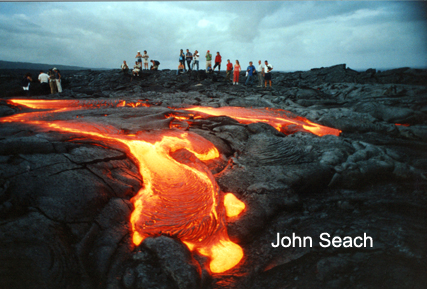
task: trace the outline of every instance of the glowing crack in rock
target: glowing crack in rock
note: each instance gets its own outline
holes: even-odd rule
[[[131,199],[135,208],[130,217],[134,244],[139,245],[146,237],[153,236],[166,235],[178,238],[187,245],[190,250],[197,250],[201,255],[209,256],[211,273],[220,273],[231,269],[241,261],[244,255],[241,247],[229,240],[226,228],[226,217],[238,217],[245,208],[245,204],[230,193],[222,194],[212,174],[204,163],[221,156],[213,144],[197,134],[176,129],[171,125],[169,130],[142,131],[135,134],[127,134],[115,127],[104,124],[85,122],[81,119],[73,121],[67,120],[46,120],[46,115],[78,110],[117,107],[137,107],[150,106],[144,101],[125,102],[120,100],[110,101],[44,100],[15,100],[7,100],[14,105],[25,106],[39,111],[17,114],[7,117],[1,118],[0,122],[21,122],[44,129],[81,135],[93,139],[125,146],[137,164],[144,184],[140,191]],[[172,113],[165,117],[173,116],[180,121],[186,121],[193,112],[205,114],[191,117],[195,119],[212,115],[227,115],[242,123],[267,122],[280,131],[287,132],[291,124],[301,131],[309,131],[320,136],[328,134],[339,135],[339,130],[318,125],[296,116],[289,117],[285,111],[275,110],[248,109],[232,107],[214,108],[202,107],[184,109],[188,116],[179,116]]]

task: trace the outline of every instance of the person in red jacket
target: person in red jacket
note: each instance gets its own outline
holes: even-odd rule
[[[221,52],[217,52],[217,54],[215,58],[215,64],[213,68],[213,72],[218,65],[218,73],[220,72],[220,68],[222,60],[220,53]]]
[[[226,76],[225,80],[226,82],[231,81],[231,74],[233,69],[233,65],[228,58],[227,62],[228,62],[226,66]]]

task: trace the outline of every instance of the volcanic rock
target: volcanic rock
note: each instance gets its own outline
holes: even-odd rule
[[[113,140],[92,138],[75,132],[60,132],[52,128],[41,128],[26,122],[0,122],[0,256],[1,288],[282,288],[424,288],[426,283],[427,235],[427,70],[403,68],[380,72],[375,69],[359,72],[340,64],[335,66],[288,73],[273,72],[273,89],[225,83],[225,72],[209,74],[201,71],[177,75],[175,70],[142,71],[139,77],[125,75],[117,70],[93,71],[63,71],[63,92],[47,96],[35,81],[31,85],[31,99],[67,99],[81,106],[81,110],[58,113],[46,112],[39,118],[52,124],[68,121],[78,124],[90,124],[90,128],[104,134],[109,130],[126,136],[173,130],[198,134],[213,143],[221,155],[215,160],[206,162],[221,190],[221,199],[225,193],[232,193],[247,206],[239,216],[225,218],[230,240],[243,247],[244,257],[237,266],[223,273],[211,273],[208,258],[188,249],[180,240],[166,234],[148,237],[138,247],[133,243],[130,217],[135,207],[131,200],[146,183],[139,170],[139,164],[128,148]],[[194,106],[221,107],[231,106],[283,109],[318,124],[341,130],[340,135],[318,136],[290,125],[285,133],[264,122],[244,124],[228,115],[199,117],[184,109]],[[10,101],[24,96],[19,80],[27,71],[2,70],[0,81],[0,120],[37,111]],[[373,238],[373,247],[321,247],[319,236],[324,232],[341,238],[368,235]],[[283,236],[308,236],[312,238],[311,246],[273,247],[278,235]],[[196,157],[186,149],[171,153],[177,162],[190,161]]]

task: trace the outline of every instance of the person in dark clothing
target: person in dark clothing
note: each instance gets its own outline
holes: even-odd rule
[[[247,68],[247,78],[245,83],[246,87],[248,84],[253,84],[253,76],[255,72],[256,74],[256,69],[253,65],[253,62],[251,61],[250,60],[249,65]]]
[[[54,69],[49,69],[49,74],[48,72],[49,78],[49,84],[51,92],[51,94],[57,93],[58,91],[56,82],[55,73],[53,70]]]
[[[59,93],[63,92],[62,91],[61,79],[61,75],[58,69],[57,68],[53,68],[54,74],[55,74],[56,84],[58,92]]]
[[[183,51],[183,49],[181,49],[180,52],[179,58],[179,62],[183,64],[184,66],[184,71],[186,71],[185,66],[185,55]]]
[[[192,62],[193,56],[191,52],[189,52],[189,49],[187,49],[186,58],[187,63],[188,71],[191,71],[192,70],[190,66],[191,62]]]
[[[31,73],[26,73],[21,81],[21,84],[23,88],[24,92],[26,92],[26,96],[30,96],[30,92],[29,87],[30,89],[30,84],[32,81],[32,77]]]
[[[156,60],[151,60],[152,64],[151,68],[149,69],[154,70],[158,70],[158,66],[160,65],[160,62]]]

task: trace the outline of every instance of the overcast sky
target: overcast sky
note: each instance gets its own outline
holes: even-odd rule
[[[399,2],[377,1],[267,1],[230,2],[198,1],[178,2],[153,1],[147,2],[0,2],[0,60],[39,63],[71,65],[96,68],[119,68],[123,60],[134,65],[136,51],[148,50],[149,58],[161,61],[160,68],[177,69],[179,49],[199,50],[201,57],[200,66],[205,67],[205,54],[208,49],[215,54],[218,50],[223,57],[223,68],[227,58],[234,62],[237,58],[245,67],[249,61],[268,60],[276,70],[289,71],[304,70],[344,63],[352,69],[411,67],[427,67],[427,1],[407,1]]]

